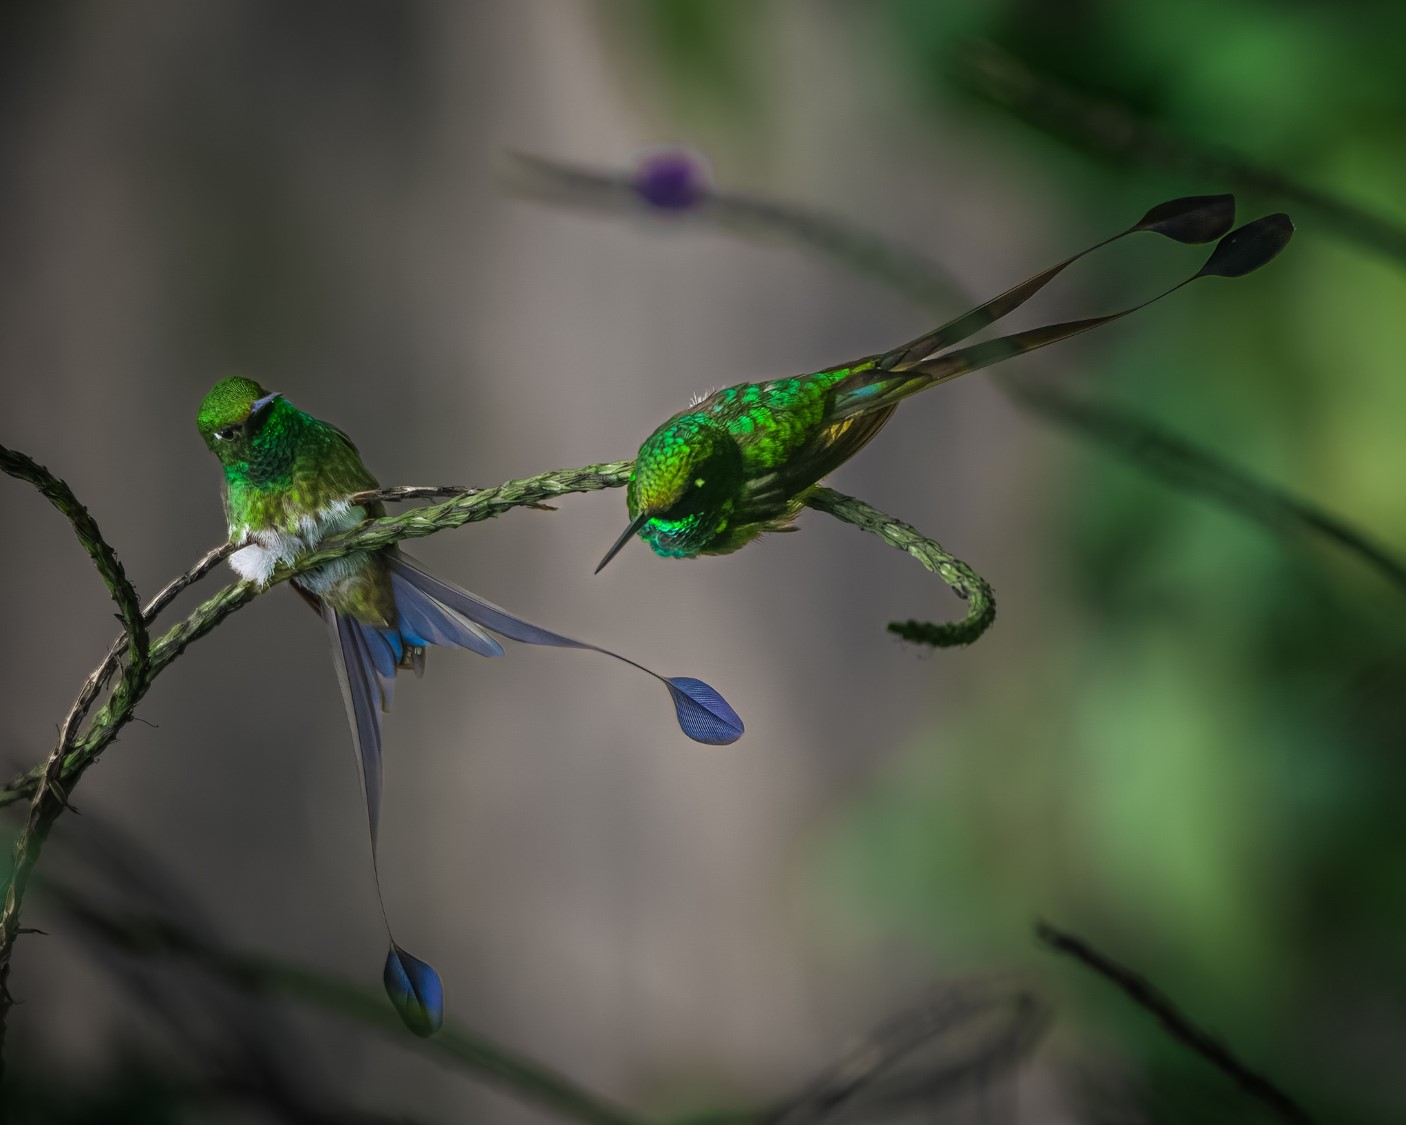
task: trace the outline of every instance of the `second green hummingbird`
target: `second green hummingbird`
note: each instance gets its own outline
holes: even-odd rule
[[[1128,315],[1203,276],[1241,277],[1269,261],[1287,244],[1294,228],[1286,214],[1269,215],[1235,230],[1233,195],[1186,197],[1156,206],[1127,230],[1073,256],[940,327],[900,347],[806,375],[727,387],[701,398],[660,426],[641,446],[626,494],[631,522],[596,569],[598,573],[636,533],[661,557],[684,558],[733,552],[768,531],[786,530],[801,510],[807,490],[861,449],[883,426],[903,399],[960,375],[1070,337]],[[1150,300],[1113,314],[1037,328],[950,351],[946,350],[1019,307],[1077,259],[1132,233],[1146,231],[1188,244],[1221,239],[1199,272]]]

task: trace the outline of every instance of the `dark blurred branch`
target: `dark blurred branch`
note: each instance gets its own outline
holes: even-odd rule
[[[711,189],[687,212],[671,212],[665,221],[672,223],[696,222],[746,238],[773,238],[818,252],[845,268],[862,261],[864,273],[930,307],[962,299],[962,286],[928,259],[829,216],[788,203]],[[539,202],[613,214],[638,214],[646,210],[629,177],[521,153],[511,153],[505,175],[506,185],[517,194]]]
[[[853,1110],[882,1120],[904,1107],[922,1106],[931,1113],[944,1098],[973,1083],[993,1081],[1022,1063],[1044,1035],[1050,1020],[1049,1008],[1031,992],[982,982],[970,982],[935,991],[920,1003],[885,1020],[797,1094],[758,1119],[760,1125],[810,1125]],[[924,1049],[945,1046],[945,1057],[896,1076],[900,1066]],[[972,1036],[973,1028],[996,1017],[995,1024],[986,1034]]]
[[[974,1081],[995,1081],[1020,1064],[1039,1041],[1049,1023],[1049,1008],[1029,991],[996,981],[971,981],[935,989],[916,1004],[885,1020],[797,1093],[766,1108],[693,1115],[676,1121],[676,1125],[804,1125],[858,1112],[882,1116],[919,1105],[931,1108]],[[545,1066],[468,1029],[450,1024],[430,1039],[410,1039],[380,995],[326,974],[267,957],[235,953],[191,926],[156,915],[116,914],[93,907],[88,895],[66,884],[49,884],[47,893],[66,916],[109,950],[163,964],[185,963],[246,996],[291,999],[371,1028],[404,1049],[418,1051],[475,1078],[492,1082],[519,1099],[588,1125],[643,1125],[647,1119],[614,1105]],[[218,1066],[214,1072],[245,1077],[243,1095],[285,1110],[302,1110],[303,1101],[282,1088],[280,1080]],[[311,1123],[336,1116],[289,1112],[288,1118]],[[940,1053],[901,1070],[927,1048]]]
[[[80,894],[61,888],[49,889],[65,910],[91,932],[122,952],[145,958],[185,961],[246,995],[293,998],[368,1026],[409,1050],[417,1050],[479,1078],[494,1082],[519,1097],[586,1125],[641,1125],[641,1120],[546,1067],[467,1029],[447,1023],[433,1038],[409,1038],[399,1017],[385,1002],[384,996],[331,976],[260,956],[245,955],[226,950],[183,927],[157,918],[120,918],[92,909]]]
[[[66,483],[23,454],[0,445],[0,471],[31,484],[68,519],[81,545],[93,562],[117,606],[124,628],[124,646],[128,653],[128,666],[112,697],[135,701],[144,693],[148,681],[149,639],[139,599],[112,547],[105,540],[97,524]],[[7,1013],[13,1001],[8,988],[12,948],[20,930],[20,912],[24,893],[50,827],[68,801],[57,781],[63,761],[86,708],[82,703],[87,687],[64,720],[54,749],[38,771],[28,818],[15,843],[11,871],[0,912],[0,1074],[3,1074],[3,1044]]]
[[[805,495],[805,504],[875,535],[891,546],[912,556],[928,571],[937,575],[968,603],[968,613],[961,620],[940,625],[913,620],[889,623],[888,630],[906,640],[938,647],[949,647],[970,644],[979,638],[994,621],[996,609],[993,591],[988,583],[969,566],[911,527],[859,500],[818,485]]]
[[[1319,535],[1356,556],[1406,595],[1406,564],[1336,516],[1254,478],[1211,453],[1127,411],[1106,404],[1094,403],[1028,383],[1006,382],[1006,389],[1025,406],[1097,439],[1106,449],[1126,454],[1148,472],[1172,485],[1202,494],[1277,531],[1305,530]]]
[[[1109,958],[1076,936],[1061,931],[1045,922],[1038,922],[1036,929],[1037,938],[1051,950],[1071,957],[1116,986],[1137,1005],[1154,1016],[1170,1036],[1235,1081],[1246,1094],[1272,1109],[1280,1118],[1295,1125],[1314,1125],[1315,1120],[1290,1096],[1274,1083],[1246,1066],[1226,1047],[1180,1012],[1169,999],[1143,977]]]
[[[1387,254],[1406,263],[1406,229],[1358,206],[1273,171],[1253,165],[1233,152],[1181,136],[1116,104],[1075,91],[1054,77],[1036,73],[1015,57],[985,42],[963,41],[953,53],[951,67],[959,85],[1040,128],[1088,149],[1198,180],[1231,184],[1316,211],[1324,223],[1371,251]]]

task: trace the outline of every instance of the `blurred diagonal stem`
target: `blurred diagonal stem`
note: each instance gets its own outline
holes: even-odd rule
[[[1017,400],[1033,410],[1098,439],[1105,448],[1123,453],[1151,474],[1175,486],[1198,492],[1279,532],[1304,531],[1315,533],[1353,554],[1406,595],[1406,564],[1338,517],[1252,477],[1208,451],[1130,413],[1024,382],[1007,382],[1006,387]]]
[[[140,957],[183,960],[245,994],[288,997],[343,1016],[374,1029],[408,1049],[415,1050],[503,1086],[520,1098],[587,1125],[642,1125],[642,1120],[543,1065],[451,1022],[430,1038],[407,1037],[401,1019],[380,995],[327,974],[263,956],[246,955],[224,949],[184,927],[156,918],[119,918],[92,909],[76,890],[51,886],[48,893],[89,930],[123,952]]]
[[[1036,938],[1051,950],[1072,958],[1117,987],[1135,1004],[1154,1016],[1170,1036],[1232,1079],[1246,1094],[1272,1109],[1282,1120],[1294,1125],[1315,1125],[1315,1119],[1286,1092],[1275,1083],[1247,1066],[1232,1051],[1179,1010],[1167,996],[1139,974],[1113,960],[1084,940],[1042,921],[1036,924]]]
[[[33,483],[68,516],[120,605],[126,629],[84,684],[63,725],[58,744],[47,760],[0,790],[0,806],[29,798],[32,812],[17,841],[15,867],[6,891],[0,950],[0,982],[7,981],[11,952],[20,930],[19,917],[24,888],[50,826],[67,805],[67,794],[134,715],[135,709],[156,677],[191,645],[263,591],[248,582],[235,583],[208,600],[149,645],[146,626],[182,589],[199,579],[236,548],[231,543],[216,547],[164,589],[143,609],[112,550],[68,487],[23,455],[1,449],[0,469]],[[324,542],[316,551],[275,572],[267,588],[356,550],[371,550],[501,515],[516,508],[534,508],[563,495],[619,487],[627,484],[634,462],[620,461],[542,474],[484,489],[421,489],[402,486],[355,495],[356,502],[406,499],[408,494],[454,494],[443,503],[415,508],[364,523],[346,535]],[[822,488],[811,498],[810,505],[870,532],[916,558],[972,603],[967,620],[945,627],[947,639],[929,643],[962,644],[977,638],[995,614],[990,588],[975,572],[913,529],[857,501]],[[125,652],[129,658],[126,672],[84,732],[77,733],[102,688],[118,667]],[[0,994],[0,1036],[11,1001],[7,991]]]
[[[950,64],[955,80],[967,90],[1040,129],[1086,149],[1203,181],[1227,183],[1315,211],[1326,225],[1370,251],[1386,254],[1406,264],[1406,228],[1359,206],[1267,168],[1258,167],[1233,152],[1180,135],[1114,102],[1089,96],[1046,74],[1037,73],[1016,57],[988,43],[966,40],[957,45]]]

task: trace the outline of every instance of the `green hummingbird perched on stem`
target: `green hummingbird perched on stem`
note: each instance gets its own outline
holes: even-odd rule
[[[636,533],[661,557],[685,558],[736,551],[768,531],[791,530],[808,490],[862,448],[880,430],[903,399],[958,376],[1090,330],[1131,314],[1203,276],[1241,277],[1271,260],[1288,243],[1294,227],[1286,214],[1268,215],[1233,231],[1234,197],[1222,195],[1181,198],[1156,206],[1130,228],[1071,257],[976,308],[898,348],[805,375],[726,387],[696,401],[655,430],[642,445],[626,492],[630,524],[605,556],[597,574]],[[1095,250],[1136,232],[1150,232],[1187,244],[1221,239],[1199,272],[1147,301],[1113,314],[1036,328],[950,351],[946,350],[1021,306],[1071,264]]]
[[[596,651],[622,661],[660,680],[670,692],[681,730],[695,741],[712,744],[732,743],[744,733],[741,720],[718,692],[702,681],[687,677],[666,678],[616,653],[536,626],[469,592],[433,576],[393,545],[378,550],[353,552],[293,577],[292,586],[324,618],[363,778],[374,866],[382,785],[381,712],[389,709],[397,671],[408,668],[421,674],[429,645],[466,649],[494,658],[505,651],[492,633],[525,643]],[[355,504],[350,497],[378,487],[351,440],[338,428],[298,409],[281,396],[244,377],[220,381],[201,402],[197,422],[202,438],[223,466],[229,535],[242,546],[229,559],[241,578],[263,585],[279,567],[316,548],[321,541],[385,513],[381,503]],[[432,1034],[442,1021],[442,987],[433,968],[402,950],[392,936],[384,976],[387,990],[405,1022],[420,1035]]]

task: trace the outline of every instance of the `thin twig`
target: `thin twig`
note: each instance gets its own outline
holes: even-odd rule
[[[237,549],[237,543],[226,542],[208,552],[187,571],[169,582],[142,608],[142,620],[148,628],[160,613],[182,591],[200,579]],[[65,720],[65,726],[75,731],[90,709],[102,687],[118,667],[121,655],[127,650],[129,638],[125,632],[114,639],[104,660],[93,672],[85,683]]]
[[[805,495],[805,504],[875,535],[890,545],[914,557],[925,569],[937,575],[968,603],[968,612],[962,620],[941,624],[934,624],[913,620],[889,623],[888,630],[908,641],[940,647],[967,645],[978,639],[995,620],[996,609],[993,591],[988,583],[969,566],[909,525],[891,517],[864,502],[826,487],[816,487]]]
[[[1054,951],[1070,956],[1120,989],[1135,1004],[1154,1016],[1170,1036],[1235,1081],[1248,1095],[1274,1110],[1282,1119],[1295,1125],[1314,1125],[1315,1119],[1275,1083],[1246,1066],[1230,1050],[1178,1010],[1171,1001],[1145,978],[1112,960],[1081,939],[1042,921],[1036,927],[1037,939]]]
[[[1360,559],[1402,593],[1406,595],[1406,564],[1338,517],[1303,500],[1255,478],[1204,449],[1127,411],[1107,403],[1096,403],[1024,382],[1006,381],[1005,387],[1016,399],[1034,411],[1065,422],[1072,428],[1097,439],[1106,449],[1126,453],[1147,472],[1167,482],[1207,496],[1279,533],[1295,530],[1314,532]]]
[[[217,565],[239,548],[237,543],[227,542],[211,549],[185,572],[169,582],[158,593],[143,609],[144,619],[149,623],[165,609],[179,594],[209,573]]]
[[[756,196],[710,189],[693,210],[669,212],[668,223],[703,222],[744,238],[773,237],[818,252],[845,266],[862,260],[864,271],[897,291],[919,295],[931,307],[962,297],[961,285],[930,260],[826,214]],[[636,214],[648,209],[627,175],[570,164],[522,153],[511,153],[505,181],[510,190],[524,197],[547,203],[617,214]]]

